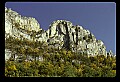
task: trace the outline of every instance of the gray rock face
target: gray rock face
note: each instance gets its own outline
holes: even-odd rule
[[[5,60],[8,60],[11,56],[11,51],[9,49],[5,49]]]
[[[101,40],[96,40],[95,36],[90,32],[88,31],[90,30],[83,29],[83,27],[78,25],[74,26],[72,24],[70,21],[62,20],[59,20],[55,21],[51,24],[49,30],[48,28],[49,34],[50,39],[49,42],[57,43],[56,42],[58,39],[59,43],[62,42],[63,46],[61,46],[61,48],[64,47],[67,49],[70,49],[74,51],[79,52],[83,54],[87,54],[92,56],[96,55],[100,54],[98,55],[102,55],[105,54],[106,56],[107,51],[106,53],[106,48],[104,44]]]
[[[113,53],[110,49],[109,52],[108,51],[107,55],[112,56],[113,56]]]
[[[35,19],[36,18],[28,17],[23,17],[16,12],[10,9],[7,9],[5,6],[5,33],[10,35],[10,36],[19,38],[23,37],[29,39],[29,40],[33,38],[31,38],[33,33],[34,32],[38,32],[43,29],[40,29],[40,25],[39,24]]]
[[[86,54],[91,56],[98,55],[107,55],[106,47],[105,47],[104,43],[100,40],[96,40],[95,36],[88,30],[84,29],[82,26],[76,25],[76,26],[71,23],[70,21],[62,20],[58,20],[54,21],[49,25],[49,29],[46,31],[42,30],[40,27],[40,25],[35,18],[29,17],[23,17],[16,12],[10,9],[5,8],[5,35],[7,39],[8,37],[7,35],[17,38],[21,39],[22,37],[28,39],[28,40],[43,41],[47,43],[49,44],[47,45],[52,45],[56,48],[61,49],[61,48],[65,48],[74,52],[80,53],[82,54]]]

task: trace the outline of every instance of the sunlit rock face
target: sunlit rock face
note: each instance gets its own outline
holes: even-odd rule
[[[5,49],[5,60],[8,60],[11,56],[11,51],[9,49]]]
[[[10,9],[7,9],[5,6],[5,33],[10,35],[11,36],[19,38],[23,37],[29,39],[29,40],[33,38],[31,38],[32,36],[31,32],[32,33],[35,32],[39,32],[41,29],[39,24],[35,18],[29,17],[24,17],[20,15],[16,12]]]
[[[20,39],[25,38],[32,41],[37,41],[46,42],[49,46],[53,45],[54,47],[59,49],[64,48],[68,50],[73,50],[71,51],[83,54],[86,54],[90,56],[99,55],[107,55],[106,47],[105,47],[104,43],[100,40],[96,40],[95,36],[88,30],[83,28],[82,26],[77,25],[73,25],[70,21],[64,20],[58,20],[54,21],[49,25],[49,29],[47,30],[46,31],[41,28],[40,29],[40,25],[35,18],[29,17],[24,17],[20,15],[16,12],[10,9],[5,8],[5,35],[6,37],[7,39],[10,36]],[[10,35],[8,36],[6,36],[6,35]],[[112,52],[108,53],[111,54],[111,53]]]
[[[61,47],[64,47],[68,49],[72,49],[74,51],[78,52],[82,54],[87,54],[92,56],[100,54],[102,55],[103,54],[107,55],[105,54],[107,54],[105,45],[104,44],[101,40],[96,40],[95,36],[88,30],[84,29],[83,27],[78,25],[74,26],[70,21],[62,20],[59,20],[55,21],[50,25],[49,32],[50,37],[54,37],[52,38],[56,37],[55,41],[57,39],[58,41],[63,42],[63,46]]]

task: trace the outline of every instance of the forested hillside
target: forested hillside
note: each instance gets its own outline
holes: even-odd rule
[[[11,52],[12,50],[11,57],[7,60],[5,62],[5,76],[8,77],[115,77],[116,75],[116,57],[108,55],[107,58],[104,54],[102,55],[89,56],[85,54],[81,54],[76,51],[77,52],[72,52],[71,50],[67,50],[63,48],[59,50],[60,49],[55,48],[54,46],[52,47],[45,42],[34,41],[30,41],[24,38],[23,39],[19,39],[11,37],[5,39],[5,48],[10,50]]]

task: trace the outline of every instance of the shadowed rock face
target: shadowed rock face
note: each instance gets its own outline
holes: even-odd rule
[[[65,48],[68,50],[72,50],[74,53],[75,51],[82,54],[85,53],[92,56],[97,55],[107,55],[106,47],[105,47],[104,43],[100,40],[96,40],[95,36],[88,30],[84,29],[83,27],[78,25],[74,26],[70,21],[63,20],[59,20],[53,21],[50,25],[48,30],[46,31],[40,28],[40,25],[35,18],[29,17],[23,17],[16,12],[10,9],[5,8],[5,35],[7,39],[10,36],[17,38],[21,39],[22,37],[28,39],[28,40],[41,41],[47,42],[49,44],[54,44],[54,46],[58,46],[60,48],[58,49]],[[9,36],[7,36],[8,34]]]

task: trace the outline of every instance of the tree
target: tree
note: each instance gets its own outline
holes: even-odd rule
[[[38,47],[37,49],[36,47],[33,51],[33,55],[35,59],[36,62],[36,57],[40,56],[39,55],[38,53],[39,51]]]
[[[74,66],[73,68],[72,65],[67,65],[66,63],[64,70],[63,77],[76,77]]]

